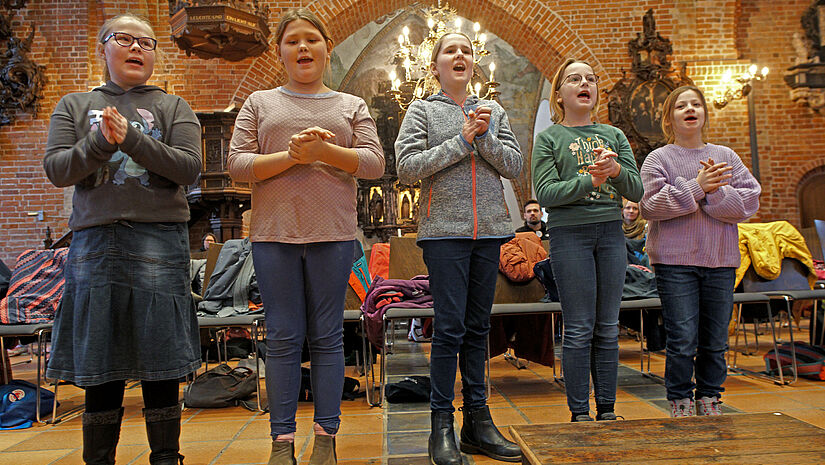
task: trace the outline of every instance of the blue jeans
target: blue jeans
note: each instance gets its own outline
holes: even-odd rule
[[[486,406],[485,370],[487,338],[490,328],[490,313],[494,299],[501,242],[499,239],[443,239],[419,241],[419,245],[423,250],[423,257],[429,272],[431,292],[434,300],[434,322],[430,366],[431,388],[431,410],[453,412],[454,388],[457,364],[462,376],[462,393],[465,410]]]
[[[728,346],[728,328],[732,312],[735,277],[735,269],[731,267],[713,268],[656,264],[655,269],[658,290],[662,305],[664,324],[667,332],[665,382],[668,400],[690,398],[697,397],[719,397],[724,390],[722,386],[726,378],[727,369],[724,356]]]
[[[554,227],[549,230],[551,264],[561,303],[564,323],[563,366],[566,395],[569,408],[575,414],[589,412],[589,382],[592,375],[597,405],[614,405],[616,395],[618,359],[618,317],[627,263],[625,243],[620,220],[600,223]]]
[[[269,400],[271,432],[273,437],[297,431],[295,421],[301,377],[301,353],[304,340],[308,343],[311,360],[311,378],[314,403],[314,420],[329,434],[336,433],[340,424],[340,406],[344,380],[343,323],[346,289],[356,247],[354,241],[299,244],[268,242],[253,242],[253,262],[264,305],[267,332],[266,385]]]

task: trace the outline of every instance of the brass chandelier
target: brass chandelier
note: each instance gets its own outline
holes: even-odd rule
[[[414,100],[422,99],[438,91],[438,83],[429,71],[432,52],[435,45],[442,35],[453,32],[462,32],[463,20],[457,16],[457,12],[446,3],[442,6],[439,0],[438,5],[429,7],[426,12],[428,32],[427,36],[418,44],[411,43],[409,27],[405,26],[398,38],[398,49],[394,55],[393,64],[403,69],[400,76],[394,68],[389,74],[391,87],[387,92],[404,112]],[[495,63],[491,61],[488,66],[490,79],[483,83],[477,81],[474,86],[468,85],[468,92],[484,99],[495,99],[500,93],[496,88],[501,84],[494,80]],[[472,26],[473,31],[471,43],[472,44],[474,66],[478,64],[491,53],[486,49],[487,33],[480,33],[481,25],[476,21]],[[480,94],[483,85],[485,91],[484,95]]]

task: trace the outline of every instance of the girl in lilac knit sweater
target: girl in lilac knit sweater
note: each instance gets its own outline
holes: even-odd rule
[[[720,397],[726,376],[725,352],[727,348],[727,332],[732,309],[735,271],[740,262],[737,223],[745,221],[758,210],[761,187],[734,151],[727,147],[706,143],[703,136],[707,117],[707,106],[703,93],[694,86],[683,86],[673,91],[664,102],[662,128],[670,144],[649,154],[640,170],[645,192],[640,204],[642,215],[650,222],[646,248],[655,271],[667,335],[665,383],[673,417],[721,414]]]

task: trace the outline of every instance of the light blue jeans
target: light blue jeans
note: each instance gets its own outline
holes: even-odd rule
[[[340,407],[344,378],[343,333],[343,315],[347,285],[356,247],[355,241],[297,244],[266,242],[253,242],[253,261],[264,306],[267,332],[266,381],[270,412],[271,433],[273,437],[297,431],[295,421],[301,377],[301,352],[304,341],[308,343],[311,360],[311,376],[314,405],[314,420],[329,434],[335,434],[340,424]]]
[[[589,383],[592,376],[597,405],[614,405],[616,395],[618,359],[618,316],[627,265],[625,241],[620,220],[600,223],[556,227],[549,229],[551,264],[561,303],[564,323],[563,364],[565,387],[569,409],[575,414],[589,412]]]

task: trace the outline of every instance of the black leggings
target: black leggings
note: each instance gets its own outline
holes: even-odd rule
[[[125,380],[119,380],[97,385],[85,387],[85,409],[87,413],[100,412],[119,409],[123,403],[125,384]],[[141,381],[142,392],[145,408],[151,409],[168,407],[177,405],[179,393],[179,383],[176,379],[157,381]]]

